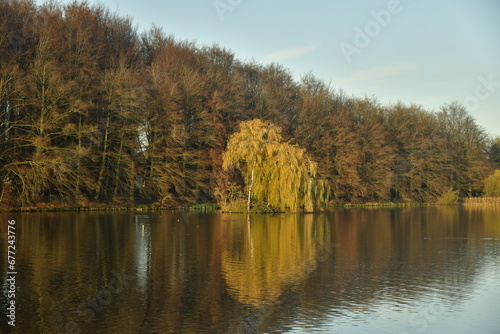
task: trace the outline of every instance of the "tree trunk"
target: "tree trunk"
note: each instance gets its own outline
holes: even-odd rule
[[[119,149],[118,153],[116,169],[115,174],[114,186],[112,198],[112,201],[115,203],[118,192],[118,188],[120,172],[121,157],[123,148],[124,134],[125,130],[122,130],[122,134],[121,136]],[[125,125],[124,123],[123,128]]]
[[[108,131],[110,119],[109,112],[108,113],[106,122],[106,126],[104,140],[103,154],[101,166],[100,168],[96,191],[94,198],[96,200],[98,200],[100,195],[101,190],[104,177],[105,168],[106,162],[107,151],[108,141]]]
[[[247,208],[247,213],[250,213],[251,201],[251,192],[253,187],[254,179],[254,171],[256,162],[255,160],[252,167],[251,178],[249,185],[248,191]]]

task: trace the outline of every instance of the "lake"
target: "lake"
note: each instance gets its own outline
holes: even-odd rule
[[[2,282],[0,333],[398,333],[468,333],[500,334],[500,208],[426,207],[421,208],[362,209],[335,209],[323,214],[283,214],[246,216],[237,214],[202,213],[190,211],[138,211],[75,213],[0,213],[0,238]],[[9,220],[15,220],[15,327],[8,325],[10,277],[7,259]]]

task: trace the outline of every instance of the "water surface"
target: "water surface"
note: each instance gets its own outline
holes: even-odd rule
[[[432,208],[363,209],[337,209],[325,214],[304,214],[252,215],[249,222],[246,215],[222,214],[205,214],[183,211],[90,213],[0,214],[2,284],[0,329],[2,333],[335,333],[500,333],[500,208],[472,209],[454,207]],[[7,223],[8,219],[16,219],[16,306],[16,328],[7,325]]]

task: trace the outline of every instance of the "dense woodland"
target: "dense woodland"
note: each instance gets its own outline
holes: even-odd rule
[[[1,1],[0,9],[0,205],[4,207],[33,206],[49,203],[79,205],[90,203],[156,203],[160,205],[175,205],[199,202],[218,202],[244,194],[241,174],[222,169],[222,158],[230,135],[238,131],[240,122],[257,119],[279,126],[285,142],[304,148],[317,166],[318,173],[331,185],[330,200],[342,202],[371,201],[432,201],[452,188],[463,196],[479,196],[483,189],[483,181],[500,164],[500,139],[489,138],[461,105],[454,102],[443,106],[439,111],[428,111],[417,105],[382,105],[372,98],[348,97],[311,75],[305,75],[299,82],[295,81],[289,71],[278,64],[265,65],[237,60],[230,51],[217,45],[199,46],[192,42],[176,40],[155,26],[145,33],[139,33],[131,20],[110,12],[105,8],[76,2],[70,5],[50,4],[39,6],[29,1]]]

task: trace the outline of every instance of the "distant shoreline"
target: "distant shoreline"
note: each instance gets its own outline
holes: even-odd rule
[[[59,206],[51,205],[45,205],[28,207],[6,208],[0,208],[0,213],[19,212],[95,212],[118,211],[166,211],[187,210],[197,212],[212,212],[235,213],[247,213],[238,211],[221,210],[214,205],[214,209],[208,210],[203,210],[196,207],[196,205],[184,206],[169,206],[147,205],[149,204],[128,206],[108,204],[90,204],[83,206],[75,206],[63,205]],[[491,206],[500,206],[500,198],[467,198],[458,203],[451,204],[423,203],[410,202],[406,203],[388,202],[333,203],[327,206],[328,209],[344,208],[393,208],[416,207],[443,206],[461,206],[468,207]],[[254,210],[250,213],[271,213]],[[282,212],[274,212],[277,213],[284,213]]]

